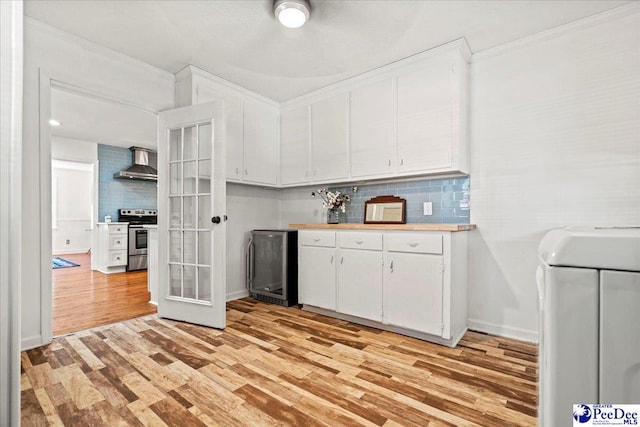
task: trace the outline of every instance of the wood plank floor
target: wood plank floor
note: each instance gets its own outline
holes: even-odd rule
[[[154,315],[96,328],[56,338],[51,345],[22,353],[22,426],[69,426],[286,426],[320,425],[337,426],[534,426],[536,422],[536,345],[471,332],[453,349],[315,314],[260,302],[248,298],[227,303],[227,329],[222,331],[161,319]]]
[[[65,254],[60,257],[78,263],[79,267],[53,269],[52,275],[53,289],[53,332],[54,336],[107,324],[135,318],[156,312],[156,307],[148,303],[150,296],[147,290],[147,270],[125,273],[119,273],[107,275],[91,269],[91,258],[89,254],[83,254]]]

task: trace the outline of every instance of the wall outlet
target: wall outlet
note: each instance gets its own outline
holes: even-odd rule
[[[66,244],[69,245],[70,243],[70,239],[66,239]]]
[[[423,205],[423,215],[426,216],[432,215],[432,202],[424,202]]]

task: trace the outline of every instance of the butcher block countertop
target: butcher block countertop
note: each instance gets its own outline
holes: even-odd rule
[[[450,231],[454,232],[461,231],[468,231],[476,228],[476,224],[365,224],[347,223],[335,224],[312,223],[308,224],[288,224],[291,229],[320,229],[343,230],[395,230],[418,231]]]

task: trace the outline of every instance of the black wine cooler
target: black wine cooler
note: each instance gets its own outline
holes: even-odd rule
[[[255,230],[251,232],[251,237],[246,249],[246,285],[250,296],[261,301],[287,306],[291,306],[298,303],[298,277],[297,254],[297,230]]]

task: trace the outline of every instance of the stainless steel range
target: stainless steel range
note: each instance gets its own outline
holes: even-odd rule
[[[145,225],[153,225],[157,224],[157,210],[153,209],[119,209],[118,214],[118,222],[129,222],[128,241],[128,256],[127,271],[142,270],[147,269],[147,259],[148,249],[147,244],[148,230],[143,227]]]

